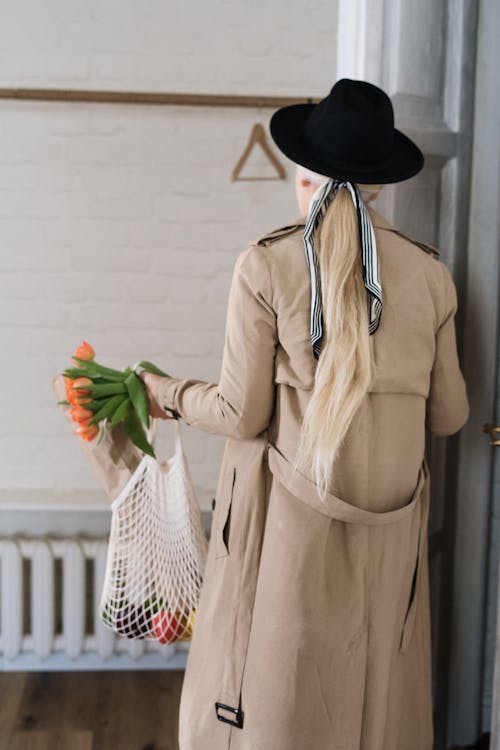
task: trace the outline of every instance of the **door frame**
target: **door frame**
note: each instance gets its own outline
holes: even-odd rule
[[[477,741],[481,732],[481,706],[486,614],[487,543],[491,523],[492,451],[482,425],[494,418],[499,281],[498,226],[499,177],[497,132],[499,102],[493,82],[498,69],[498,27],[492,22],[497,0],[434,0],[422,3],[399,0],[339,0],[337,59],[337,76],[368,80],[384,88],[393,100],[397,125],[420,145],[429,164],[433,159],[441,171],[439,214],[441,218],[438,239],[456,282],[459,303],[456,319],[458,351],[470,401],[470,418],[458,434],[445,438],[429,435],[436,490],[444,492],[444,538],[433,540],[444,548],[444,603],[439,622],[439,688],[436,698],[439,720],[436,724],[436,749],[468,745]],[[436,8],[441,13],[446,34],[440,41],[444,48],[439,69],[434,73],[444,81],[440,101],[421,99],[410,89],[399,88],[399,80],[412,81],[405,67],[404,33],[399,20],[410,10],[417,28],[412,28],[412,35],[419,34],[424,55],[427,41],[431,38],[431,29],[424,29]],[[397,187],[389,195],[384,213],[392,221]],[[500,645],[497,684],[500,702]],[[424,112],[420,123],[414,115],[417,111]],[[476,50],[479,45],[476,70]]]
[[[498,510],[498,498],[494,504],[494,464],[500,460],[482,427],[485,422],[492,424],[499,418],[496,407],[499,401],[500,227],[500,158],[499,154],[500,106],[498,87],[500,20],[500,6],[496,0],[481,0],[479,7],[477,52],[475,70],[473,149],[468,247],[468,265],[463,349],[467,371],[472,416],[460,447],[458,486],[459,509],[456,540],[454,610],[456,621],[451,678],[453,682],[466,681],[470,670],[480,669],[482,679],[486,662],[494,661],[493,693],[490,707],[490,686],[480,685],[479,694],[466,695],[466,691],[454,689],[451,694],[455,715],[455,727],[468,737],[476,737],[487,728],[481,726],[482,716],[491,710],[491,729],[490,748],[500,750],[500,592],[497,589],[496,645],[493,649],[487,639],[487,584],[494,585],[491,565],[498,567],[499,543],[492,538],[493,519]],[[460,717],[461,711],[467,711],[475,725],[474,732],[468,732]],[[470,604],[480,598],[484,606],[476,608]],[[453,739],[458,733],[450,726],[450,735]],[[473,701],[473,710],[467,705],[466,700]],[[459,554],[465,547],[468,555]]]

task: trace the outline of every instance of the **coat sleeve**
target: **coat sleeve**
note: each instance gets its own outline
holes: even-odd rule
[[[455,285],[449,269],[443,262],[439,261],[443,275],[445,308],[444,317],[438,326],[435,339],[435,356],[430,378],[430,388],[426,404],[426,428],[437,435],[450,435],[459,431],[467,421],[469,416],[469,405],[465,381],[460,366],[457,350],[455,320],[455,314],[457,310],[457,294]]]
[[[154,394],[159,406],[172,414],[177,415],[193,427],[211,433],[243,439],[255,437],[267,427],[271,419],[274,407],[274,362],[278,337],[275,311],[272,306],[272,291],[268,264],[262,247],[251,245],[239,254],[234,266],[228,300],[224,345],[219,383],[211,383],[196,379],[162,378]]]

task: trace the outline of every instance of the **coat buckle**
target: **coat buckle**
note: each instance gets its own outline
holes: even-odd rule
[[[243,728],[243,711],[239,708],[235,708],[223,703],[219,702],[215,702],[216,712],[217,718],[221,721],[223,721],[233,725],[239,728]],[[228,717],[219,714],[219,709],[224,709],[234,714],[236,719],[236,721]]]

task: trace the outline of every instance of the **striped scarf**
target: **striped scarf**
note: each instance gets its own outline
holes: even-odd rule
[[[318,360],[321,349],[321,341],[323,333],[322,299],[319,263],[313,240],[313,236],[337,190],[344,187],[348,188],[357,211],[363,270],[363,279],[367,292],[369,327],[369,335],[374,334],[380,323],[382,308],[382,292],[379,273],[379,264],[376,241],[372,223],[365,203],[356,184],[350,181],[330,178],[317,189],[311,200],[303,236],[306,255],[311,278],[311,311],[310,316],[311,338],[314,357]]]

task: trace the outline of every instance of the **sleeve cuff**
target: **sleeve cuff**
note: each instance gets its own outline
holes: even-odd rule
[[[172,416],[179,419],[180,415],[176,408],[176,402],[175,398],[177,389],[180,382],[180,378],[168,377],[164,377],[158,387],[155,396],[158,405]]]

